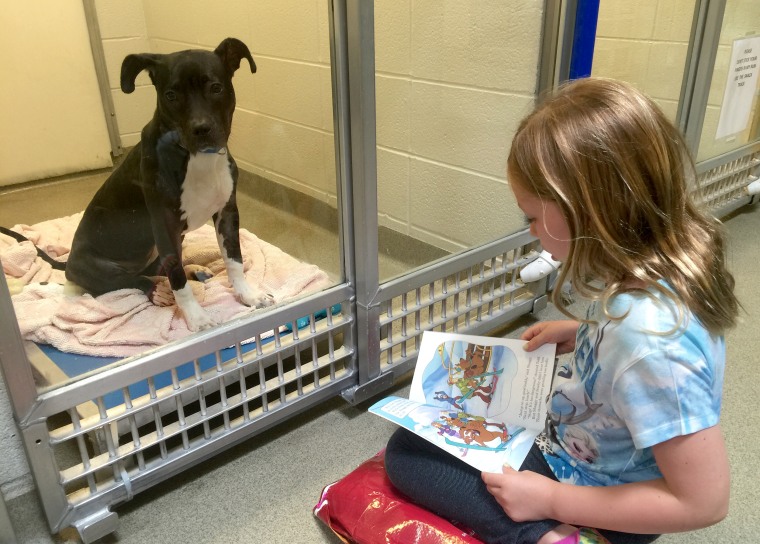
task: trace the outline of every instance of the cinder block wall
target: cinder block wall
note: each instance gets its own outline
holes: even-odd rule
[[[671,119],[675,120],[688,50],[692,19],[695,4],[695,0],[646,0],[642,2],[632,2],[621,0],[606,0],[600,3],[592,75],[620,79],[632,83],[655,99]]]
[[[156,105],[155,93],[146,74],[138,77],[135,91],[128,95],[120,90],[120,70],[123,59],[129,54],[134,53],[151,52],[142,0],[96,0],[97,17],[102,40],[110,89],[122,144],[126,148],[134,146],[140,140],[140,132],[151,117]]]
[[[492,1],[466,2],[427,0],[385,0],[375,5],[377,126],[379,205],[381,224],[452,252],[523,228],[522,215],[515,206],[505,180],[506,154],[518,122],[533,106],[540,47],[543,2]]]
[[[615,78],[631,82],[657,100],[671,119],[675,119],[688,50],[692,19],[695,7],[695,0],[648,0],[637,2],[622,0],[604,0],[600,5],[592,75]],[[752,123],[745,132],[732,137],[715,140],[731,54],[733,40],[744,37],[748,34],[760,32],[760,3],[755,0],[736,0],[728,2],[724,16],[701,139],[697,157],[698,162],[717,156],[742,146],[750,140]],[[756,98],[752,117],[757,116],[757,102]]]
[[[455,251],[521,228],[523,218],[513,204],[505,180],[505,155],[517,122],[532,106],[537,71],[543,1],[491,0],[474,3],[426,0],[385,0],[376,4],[377,133],[380,224],[447,250]],[[258,66],[258,74],[249,74],[245,61],[235,77],[238,104],[230,146],[241,168],[336,206],[335,161],[327,1],[270,0],[226,2],[224,11],[201,1],[169,0],[156,2],[96,0],[118,123],[125,147],[137,143],[140,130],[153,111],[156,95],[146,75],[139,76],[134,94],[125,96],[119,89],[118,75],[123,57],[130,52],[168,52],[195,47],[212,49],[226,36],[236,36],[248,44]]]
[[[521,218],[507,190],[504,169],[506,151],[517,122],[532,106],[538,60],[543,1],[491,0],[472,2],[425,0],[383,0],[375,5],[378,172],[380,224],[443,249],[455,251],[521,228]],[[255,76],[245,72],[245,62],[235,79],[239,100],[231,146],[242,168],[336,206],[327,1],[318,0],[230,0],[223,10],[199,0],[166,0],[158,2],[96,0],[117,116],[124,146],[134,145],[155,104],[155,92],[143,74],[133,95],[124,95],[118,88],[119,66],[127,52],[168,52],[190,47],[214,48],[228,34],[248,42],[260,70]],[[687,52],[695,0],[649,0],[633,3],[623,0],[601,1],[592,75],[617,78],[632,82],[655,98],[673,120],[676,115]],[[760,3],[753,0],[730,1],[726,14],[698,160],[704,160],[745,144],[749,135],[714,141],[733,40],[754,29],[747,26],[760,19]]]

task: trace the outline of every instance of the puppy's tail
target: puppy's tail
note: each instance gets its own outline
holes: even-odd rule
[[[66,266],[66,262],[61,262],[56,260],[35,245],[38,256],[51,265],[55,270],[65,270]],[[30,241],[30,240],[21,234],[4,227],[0,226],[0,233],[4,234],[13,238],[19,242]]]

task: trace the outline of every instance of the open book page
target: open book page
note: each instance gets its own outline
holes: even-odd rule
[[[528,429],[518,426],[509,425],[462,412],[451,411],[400,397],[390,396],[372,405],[369,411],[408,429],[481,471],[500,473],[502,465],[507,464],[518,470],[542,428]]]
[[[426,331],[423,335],[408,401],[404,399],[383,399],[369,410],[409,429],[453,454],[480,470],[500,472],[502,464],[506,463],[517,469],[521,466],[535,438],[544,429],[547,398],[551,385],[556,345],[545,345],[530,353],[523,351],[524,341],[518,340]]]
[[[409,396],[412,400],[481,416],[515,425],[543,430],[545,424],[547,395],[551,385],[556,345],[546,344],[531,352],[524,352],[522,340],[465,335],[427,331],[423,335]]]

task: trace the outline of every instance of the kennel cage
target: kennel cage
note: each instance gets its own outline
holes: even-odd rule
[[[378,273],[377,202],[374,163],[366,158],[375,154],[372,28],[371,5],[358,2],[334,2],[331,11],[331,39],[336,146],[344,281],[295,302],[229,322],[162,347],[111,363],[109,367],[38,389],[29,360],[37,349],[22,340],[5,280],[0,280],[0,325],[5,339],[0,352],[9,395],[51,532],[74,527],[84,542],[91,542],[116,530],[118,515],[110,509],[166,478],[339,394],[354,404],[381,391],[411,369],[423,330],[453,330],[465,333],[486,333],[543,304],[546,280],[527,287],[518,280],[519,269],[537,254],[536,242],[524,231],[422,267],[394,280],[381,283]]]
[[[155,350],[115,362],[108,369],[45,389],[36,387],[29,360],[28,346],[22,341],[5,280],[0,278],[0,328],[4,337],[0,357],[13,408],[51,532],[74,526],[85,543],[115,531],[118,515],[110,509],[171,476],[314,406],[338,395],[356,404],[386,389],[412,369],[423,330],[442,330],[473,334],[484,334],[546,305],[547,280],[526,286],[519,281],[519,269],[537,254],[536,242],[523,231],[440,260],[388,281],[381,281],[378,270],[373,12],[371,3],[349,0],[330,3],[332,74],[344,281],[282,307],[232,321]],[[698,165],[704,203],[723,215],[752,200],[743,188],[757,177],[760,147],[755,144]],[[545,2],[539,88],[554,85],[553,67],[570,59],[572,36],[559,2]],[[700,78],[696,68],[685,76],[693,81]],[[107,397],[117,394],[121,401],[112,406]],[[690,107],[697,111],[705,106],[692,99]]]

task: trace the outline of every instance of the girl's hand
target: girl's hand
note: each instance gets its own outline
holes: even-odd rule
[[[549,343],[553,343],[557,344],[556,355],[570,353],[575,349],[576,335],[579,325],[578,321],[570,320],[561,320],[559,321],[552,321],[540,322],[530,327],[521,335],[521,339],[528,341],[523,348],[527,351],[532,351],[544,344]]]
[[[503,474],[483,472],[481,476],[488,490],[511,519],[516,522],[532,521],[545,519],[553,517],[550,509],[552,489],[557,482],[531,471],[517,471],[506,465],[502,468]]]

